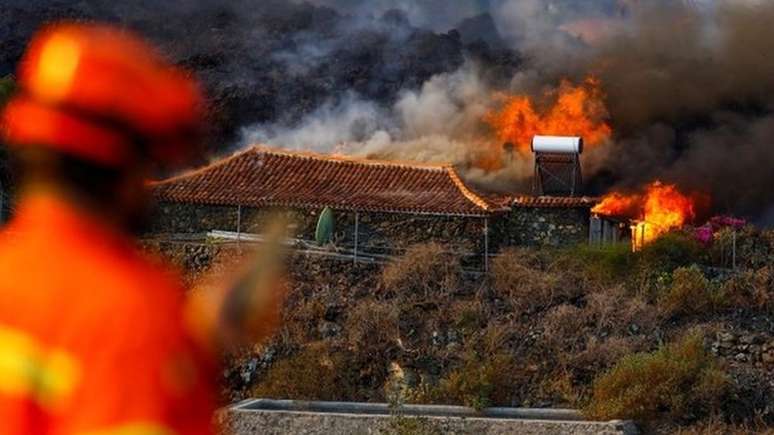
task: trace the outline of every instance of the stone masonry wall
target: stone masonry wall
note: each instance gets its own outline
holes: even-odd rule
[[[499,219],[493,221],[491,231],[492,250],[496,250],[501,247],[512,246],[558,246],[582,243],[588,240],[590,212],[588,208],[514,208],[511,212]]]
[[[381,213],[359,213],[358,248],[361,252],[383,253],[387,254],[404,249],[413,244],[434,241],[448,246],[456,251],[477,255],[483,254],[485,219],[473,217],[452,217]],[[213,230],[237,231],[238,223],[241,231],[247,233],[259,233],[272,216],[280,216],[288,222],[295,238],[313,240],[320,210],[312,210],[277,208],[258,208],[243,207],[239,219],[237,206],[214,206],[168,203],[159,205],[153,222],[152,233],[201,233]],[[556,246],[580,243],[587,240],[589,228],[589,210],[585,208],[514,208],[511,212],[490,218],[490,253],[508,246]],[[337,247],[351,248],[354,244],[355,212],[334,210],[335,221],[333,242]]]
[[[433,241],[447,245],[458,251],[476,254],[483,252],[484,236],[484,219],[473,217],[452,217],[381,213],[364,213],[360,212],[358,226],[358,250],[377,253],[402,250],[413,244]],[[247,233],[261,233],[262,229],[273,216],[278,216],[287,221],[292,235],[299,239],[314,240],[320,210],[311,210],[276,208],[258,208],[243,207],[239,218],[238,208],[231,206],[212,206],[166,203],[158,206],[150,233],[159,234],[182,233],[201,233],[214,230],[237,231],[238,223],[241,231]],[[354,245],[355,212],[334,210],[335,221],[333,241],[337,247],[350,248]]]

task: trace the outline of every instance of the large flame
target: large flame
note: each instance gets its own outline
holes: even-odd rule
[[[564,79],[558,89],[545,95],[545,100],[554,102],[542,111],[530,97],[522,95],[501,94],[496,97],[503,102],[501,107],[486,114],[484,120],[492,129],[496,138],[499,142],[480,159],[478,166],[491,170],[502,167],[502,143],[511,143],[520,153],[529,153],[532,139],[537,135],[582,136],[586,145],[593,148],[611,138],[612,129],[606,121],[608,115],[599,81],[591,76],[581,84],[575,85]]]
[[[681,227],[696,217],[696,208],[697,196],[682,193],[675,184],[665,184],[659,181],[647,185],[644,192],[628,194],[616,192],[606,195],[598,205],[592,209],[592,213],[611,216],[623,217],[638,220],[632,227],[632,239],[633,247],[636,251],[646,244],[651,242],[663,234],[673,229]]]

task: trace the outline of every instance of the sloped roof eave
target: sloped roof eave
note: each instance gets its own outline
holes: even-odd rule
[[[253,147],[199,169],[149,184],[160,201],[170,202],[227,205],[278,206],[312,208],[327,207],[357,211],[445,216],[485,217],[508,209],[490,204],[466,187],[451,166],[429,165],[417,165],[315,155],[308,153],[299,154],[262,147]],[[267,178],[250,190],[227,190],[235,175],[241,173],[250,179],[263,168],[266,160],[279,167],[269,168]],[[313,178],[316,174],[330,184],[349,184],[350,188],[334,192],[340,200],[318,202]],[[406,196],[391,197],[379,191],[382,185],[393,186],[392,190],[406,191]],[[436,191],[436,201],[426,201],[418,197]],[[272,195],[286,195],[286,199],[265,199],[265,193]],[[388,199],[376,200],[368,195],[382,196]],[[415,190],[424,184],[429,190]],[[374,201],[386,201],[382,207]],[[362,201],[352,198],[359,193]],[[331,191],[327,190],[325,195],[330,197]],[[295,183],[301,183],[298,189]]]

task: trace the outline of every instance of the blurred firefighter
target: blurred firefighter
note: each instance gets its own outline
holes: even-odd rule
[[[138,252],[130,235],[147,213],[148,197],[146,181],[157,163],[170,167],[184,162],[195,153],[203,114],[203,101],[196,82],[164,61],[144,42],[124,31],[100,25],[62,23],[48,27],[34,37],[20,65],[17,78],[19,89],[0,118],[4,140],[20,163],[21,178],[15,216],[0,236],[0,432],[4,434],[88,434],[153,435],[210,433],[215,400],[215,348],[204,346],[202,331],[194,331],[181,285],[171,272],[161,269]]]

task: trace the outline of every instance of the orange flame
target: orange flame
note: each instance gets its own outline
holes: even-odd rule
[[[692,197],[681,192],[676,185],[655,181],[647,186],[644,193],[625,194],[616,192],[606,195],[598,205],[592,209],[592,213],[611,216],[626,217],[632,219],[640,219],[632,228],[632,238],[633,248],[637,250],[656,239],[663,234],[675,228],[679,228],[696,217],[696,194]]]
[[[612,133],[611,127],[605,120],[608,115],[599,81],[591,76],[579,85],[575,85],[564,79],[558,89],[545,95],[546,100],[556,100],[546,110],[539,110],[529,96],[500,94],[496,97],[503,102],[500,109],[491,111],[485,115],[484,122],[491,127],[499,143],[477,162],[480,167],[491,170],[502,168],[502,143],[513,143],[515,149],[525,154],[530,152],[532,139],[536,135],[582,136],[587,146],[593,147],[602,143],[609,139]]]

